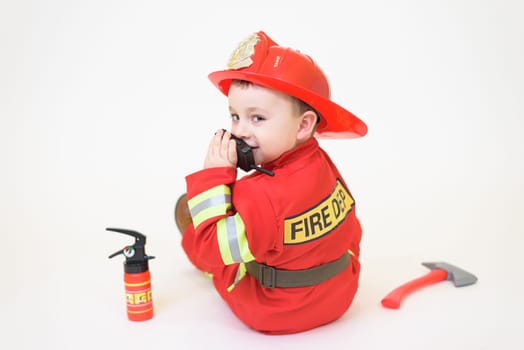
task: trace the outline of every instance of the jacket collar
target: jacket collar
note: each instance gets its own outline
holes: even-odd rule
[[[263,165],[263,168],[269,169],[271,170],[285,166],[287,166],[297,161],[297,160],[307,158],[313,154],[319,147],[317,139],[312,137],[306,141],[298,146],[284,153],[277,159],[269,163]]]

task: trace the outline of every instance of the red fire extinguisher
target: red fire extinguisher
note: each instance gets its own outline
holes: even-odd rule
[[[132,321],[143,321],[153,318],[153,304],[151,284],[151,276],[149,271],[148,260],[156,258],[155,257],[146,255],[145,250],[146,236],[138,232],[125,229],[109,228],[105,230],[117,232],[129,235],[135,238],[135,243],[120,250],[110,255],[109,258],[122,254],[126,257],[124,264],[124,280],[127,304],[127,311],[128,319]]]

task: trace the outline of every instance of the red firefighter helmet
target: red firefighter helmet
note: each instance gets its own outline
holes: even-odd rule
[[[331,138],[355,138],[364,136],[367,132],[367,127],[365,123],[353,114],[331,100],[329,83],[327,77],[316,63],[308,56],[290,48],[279,46],[261,30],[249,36],[240,43],[230,58],[226,70],[216,71],[209,74],[209,80],[227,97],[232,79],[244,80],[289,94],[305,102],[322,115],[316,133],[318,137]]]

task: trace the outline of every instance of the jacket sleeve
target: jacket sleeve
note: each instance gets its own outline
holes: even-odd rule
[[[209,266],[220,266],[255,260],[248,245],[242,218],[233,208],[231,191],[236,179],[237,170],[233,168],[210,168],[192,174],[186,177],[188,203],[195,231],[193,249],[197,259]]]
[[[236,169],[230,168],[212,168],[197,172],[186,177],[188,202],[193,221],[194,233],[193,253],[197,259],[208,266],[220,266],[251,261],[265,252],[269,242],[269,248],[273,243],[273,236],[267,236],[264,231],[268,221],[274,223],[274,216],[271,210],[267,210],[268,206],[264,204],[265,195],[257,193],[257,186],[239,186],[239,192],[236,187]],[[257,226],[261,228],[263,235],[256,236],[252,233]],[[239,183],[246,184],[241,179]],[[266,211],[259,209],[265,207]]]

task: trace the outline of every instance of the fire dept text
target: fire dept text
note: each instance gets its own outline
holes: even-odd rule
[[[329,196],[314,207],[301,214],[285,219],[284,224],[284,244],[295,244],[304,243],[321,237],[329,233],[343,221],[351,210],[354,204],[354,200],[348,191],[338,179],[334,188]]]

